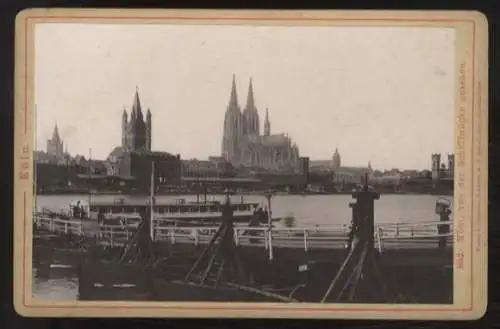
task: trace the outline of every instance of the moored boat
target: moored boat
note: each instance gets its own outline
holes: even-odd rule
[[[58,213],[45,210],[35,215],[55,217],[68,220],[77,219],[98,221],[99,224],[108,225],[121,225],[131,227],[137,227],[141,219],[140,214],[142,209],[149,206],[144,203],[129,201],[122,198],[118,198],[111,202],[95,201],[90,202],[83,200],[74,200],[69,203],[64,210]],[[155,225],[164,226],[194,225],[198,226],[203,225],[217,225],[222,219],[222,209],[223,205],[218,201],[211,201],[207,200],[201,201],[189,202],[184,199],[179,199],[174,202],[167,202],[163,203],[157,202],[153,205]],[[242,197],[241,202],[231,204],[235,223],[242,223],[248,224],[251,220],[256,221],[261,224],[266,224],[270,221],[268,211],[260,207],[259,203],[251,202],[244,202]],[[272,218],[271,221],[276,222],[282,220],[282,218]]]

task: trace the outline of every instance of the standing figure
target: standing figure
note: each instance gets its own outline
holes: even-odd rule
[[[255,209],[252,216],[251,217],[248,226],[251,227],[259,227],[260,225],[261,216],[258,209]],[[257,235],[257,231],[255,230],[249,230],[248,233],[251,236],[255,236]],[[249,241],[251,243],[256,243],[258,239],[254,238],[250,238]]]

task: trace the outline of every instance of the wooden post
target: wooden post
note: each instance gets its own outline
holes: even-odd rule
[[[198,229],[194,229],[194,238],[195,246],[198,246],[199,242],[199,233]]]
[[[169,231],[170,235],[170,240],[171,244],[175,244],[175,228],[171,228]]]
[[[236,228],[234,231],[234,237],[235,245],[238,246],[239,244],[239,238],[238,231]]]
[[[308,241],[308,233],[307,229],[304,229],[304,248],[306,253],[308,250],[308,246],[309,242]]]
[[[154,219],[155,203],[155,176],[156,178],[155,171],[155,163],[153,160],[152,165],[151,179],[150,188],[150,217],[149,219],[145,218],[144,220],[149,220],[150,222],[150,235],[151,241],[155,241],[155,223]]]
[[[368,176],[366,173],[365,178],[365,183],[362,191],[356,192],[352,195],[356,200],[357,213],[359,224],[359,236],[360,240],[367,242],[373,246],[374,236],[375,232],[374,217],[374,200],[378,200],[381,196],[377,193],[369,190],[368,185]]]
[[[268,234],[268,238],[269,254],[269,260],[272,261],[273,259],[273,253],[272,236],[272,232],[271,228],[269,228],[267,234]]]
[[[272,227],[272,214],[271,201],[272,195],[270,192],[266,194],[266,197],[268,205],[268,226],[271,231]]]

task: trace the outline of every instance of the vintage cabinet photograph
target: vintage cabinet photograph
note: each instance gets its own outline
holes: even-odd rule
[[[19,281],[16,308],[25,315],[84,315],[84,310],[98,316],[230,316],[339,317],[403,318],[408,317],[454,318],[480,316],[485,306],[487,162],[486,137],[486,23],[478,13],[390,13],[199,11],[30,10],[18,16],[16,127],[18,161],[16,181],[16,277]]]

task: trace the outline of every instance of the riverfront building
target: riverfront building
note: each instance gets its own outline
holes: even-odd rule
[[[370,161],[367,167],[352,167],[342,166],[342,158],[337,147],[333,154],[331,159],[325,160],[312,160],[310,166],[312,172],[329,173],[333,173],[332,177],[334,184],[348,184],[359,183],[364,175],[367,174],[371,175],[373,171]]]
[[[271,124],[267,108],[264,125],[264,134],[260,133],[260,120],[258,111],[255,104],[252,82],[250,78],[246,107],[242,113],[238,100],[234,74],[233,79],[229,103],[226,110],[224,121],[222,145],[222,156],[229,162],[236,166],[240,166],[264,169],[271,171],[277,171],[300,172],[299,150],[296,144],[292,142],[291,138],[284,134],[271,134]]]

